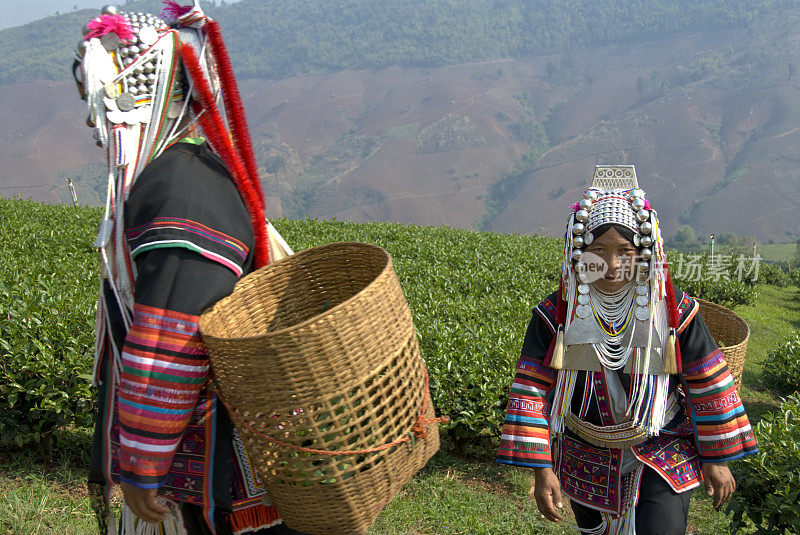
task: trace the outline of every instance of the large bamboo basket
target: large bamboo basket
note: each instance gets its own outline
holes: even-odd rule
[[[303,251],[252,273],[238,282],[233,293],[201,316],[200,329],[209,354],[221,398],[230,409],[235,424],[277,510],[290,528],[313,534],[363,534],[399,490],[439,448],[439,436],[430,399],[427,373],[421,357],[411,315],[388,253],[379,247],[360,243],[336,243]]]
[[[733,376],[737,389],[741,386],[742,376],[750,330],[746,321],[734,312],[718,304],[697,298],[700,306],[699,312],[713,337],[721,347],[730,371]]]

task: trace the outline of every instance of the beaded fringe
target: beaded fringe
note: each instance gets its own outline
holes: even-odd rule
[[[127,504],[123,502],[120,518],[119,530],[116,535],[189,535],[184,525],[178,504],[170,500],[165,500],[165,504],[170,508],[170,512],[164,521],[156,524],[143,521],[136,516]],[[109,527],[108,535],[114,534]]]

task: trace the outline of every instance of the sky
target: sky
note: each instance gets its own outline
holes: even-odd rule
[[[9,0],[0,0],[0,29],[21,25],[53,14],[57,11],[62,12],[68,12],[73,10],[76,5],[78,9],[93,8],[99,9],[106,5],[115,3],[109,0],[37,0],[31,1]],[[227,3],[232,3],[238,0],[227,0]]]

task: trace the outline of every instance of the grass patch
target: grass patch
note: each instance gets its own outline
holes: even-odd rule
[[[797,244],[793,242],[788,243],[770,244],[763,244],[759,245],[758,252],[761,256],[763,260],[768,261],[777,262],[786,268],[787,262],[793,262],[798,248]],[[792,267],[795,268],[800,267],[793,263]]]
[[[782,288],[769,285],[758,285],[759,296],[754,305],[744,305],[737,307],[736,312],[746,320],[751,330],[743,372],[741,394],[752,424],[756,424],[764,414],[777,408],[780,402],[779,398],[762,380],[763,365],[769,351],[783,343],[791,333],[800,330],[800,304],[798,300],[800,289],[793,286]]]
[[[85,482],[88,465],[88,454],[91,438],[90,429],[63,429],[55,432],[55,446],[52,464],[45,464],[40,460],[37,450],[28,448],[15,451],[0,451],[0,533],[7,535],[80,535],[97,532],[97,526],[90,506]]]

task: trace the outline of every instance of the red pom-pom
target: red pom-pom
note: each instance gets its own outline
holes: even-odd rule
[[[100,15],[99,20],[93,19],[87,25],[89,32],[86,36],[87,40],[93,38],[99,38],[109,33],[116,33],[122,42],[127,42],[133,40],[134,34],[128,21],[122,15]]]

